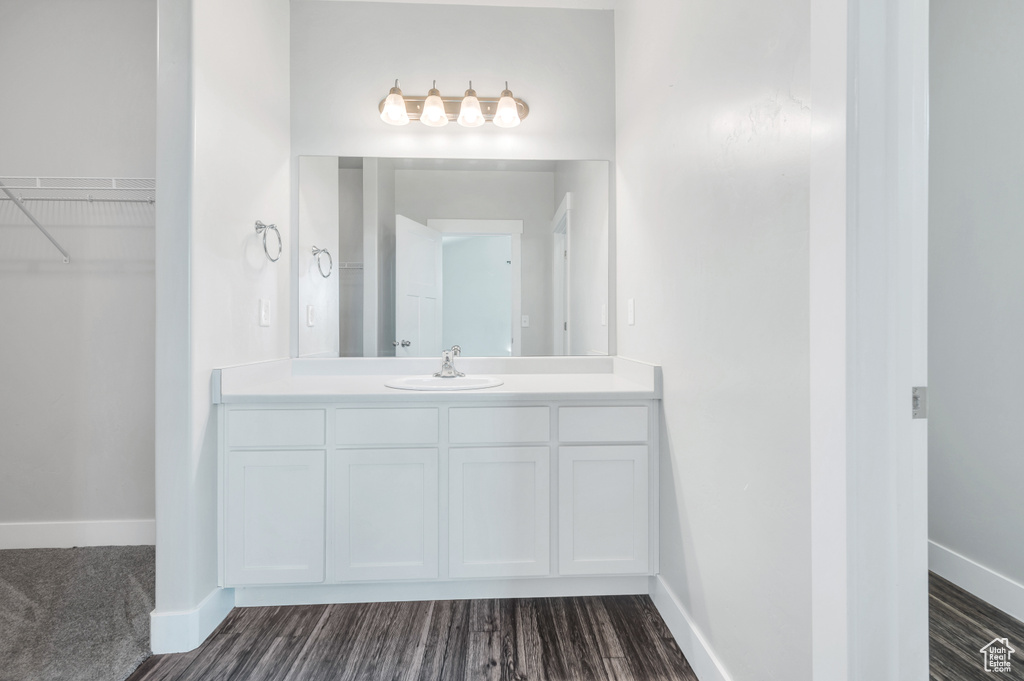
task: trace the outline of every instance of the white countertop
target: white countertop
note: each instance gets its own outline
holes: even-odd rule
[[[460,358],[457,367],[468,375],[494,376],[504,381],[503,385],[490,388],[454,391],[416,391],[385,387],[386,382],[412,375],[428,375],[437,360],[375,359],[282,360],[216,370],[213,377],[213,402],[230,404],[322,402],[469,402],[561,400],[634,400],[661,399],[661,368],[617,357],[580,357],[576,358],[505,358],[498,360],[479,358]]]

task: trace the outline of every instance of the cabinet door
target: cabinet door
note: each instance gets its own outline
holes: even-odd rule
[[[342,450],[334,453],[331,467],[333,503],[334,577],[336,581],[437,578],[438,574],[438,453],[436,449],[398,449],[394,450]]]
[[[583,574],[643,573],[648,572],[648,446],[568,446],[559,448],[559,572],[566,575]]]
[[[312,583],[324,580],[324,512],[325,453],[321,451],[232,451],[227,454],[225,517],[225,581],[227,586],[257,584]]]
[[[451,577],[508,577],[546,575],[550,572],[549,548],[550,530],[549,449],[545,447],[522,447],[518,448],[452,448],[449,453],[449,572]]]

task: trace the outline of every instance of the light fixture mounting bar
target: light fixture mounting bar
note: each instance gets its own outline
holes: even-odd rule
[[[413,96],[403,95],[408,115],[410,120],[419,120],[422,112],[426,96]],[[463,97],[442,96],[441,98],[444,104],[446,116],[451,121],[457,121]],[[492,121],[499,101],[500,97],[488,97],[478,96],[483,116],[486,121]],[[529,107],[524,101],[518,98],[514,98],[520,119],[525,119],[529,113]],[[386,98],[379,103],[379,111],[383,113]]]

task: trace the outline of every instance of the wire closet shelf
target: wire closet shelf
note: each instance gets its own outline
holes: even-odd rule
[[[156,179],[148,178],[79,178],[57,177],[0,177],[0,184],[13,193],[22,202],[28,204],[41,201],[100,202],[145,203],[155,204]],[[12,201],[11,197],[0,194],[0,201]]]
[[[0,202],[13,202],[17,207],[53,245],[62,254],[64,263],[70,263],[69,254],[28,208],[34,202],[140,203],[155,204],[156,179],[147,178],[18,177],[0,177]]]

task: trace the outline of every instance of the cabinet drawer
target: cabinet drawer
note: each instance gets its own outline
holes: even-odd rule
[[[449,442],[460,444],[485,444],[547,442],[550,438],[550,411],[548,407],[495,407],[491,408],[472,407],[449,409]]]
[[[336,414],[336,442],[340,445],[384,445],[407,444],[433,444],[438,442],[439,422],[438,408],[378,409],[352,408],[354,409],[337,409]]]
[[[565,442],[645,442],[649,439],[648,416],[648,408],[644,406],[596,406],[594,407],[561,407],[558,414],[559,424],[559,440]]]
[[[227,443],[229,447],[251,447],[270,448],[284,446],[323,446],[325,442],[325,431],[326,415],[325,410],[246,409],[229,411],[227,422]]]

